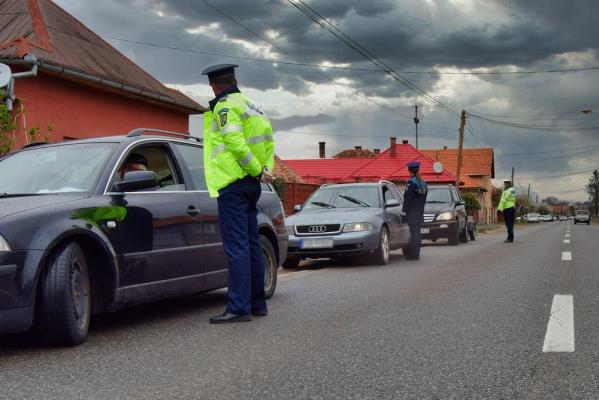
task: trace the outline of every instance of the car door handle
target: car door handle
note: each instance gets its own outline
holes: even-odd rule
[[[201,212],[199,209],[192,206],[190,206],[187,211],[187,214],[193,217],[199,216]]]

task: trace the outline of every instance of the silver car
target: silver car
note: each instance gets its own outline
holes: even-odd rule
[[[322,186],[301,206],[296,206],[297,213],[286,219],[286,227],[289,237],[287,258],[283,266],[287,268],[296,268],[301,260],[307,258],[316,258],[367,255],[369,261],[378,264],[387,264],[390,250],[404,247],[409,243],[410,237],[409,228],[402,213],[403,198],[396,186],[392,182],[382,181],[377,183],[336,184]]]
[[[590,216],[587,210],[577,210],[574,217],[574,224],[581,223],[585,223],[590,226]]]

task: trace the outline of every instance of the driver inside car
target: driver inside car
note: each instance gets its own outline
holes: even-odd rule
[[[119,175],[122,180],[127,172],[138,171],[148,171],[148,161],[146,157],[141,154],[137,153],[132,153],[123,164],[119,170]]]

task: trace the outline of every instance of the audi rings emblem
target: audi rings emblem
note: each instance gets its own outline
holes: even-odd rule
[[[323,233],[327,231],[327,227],[324,225],[311,225],[313,226],[309,226],[308,231],[310,233]]]

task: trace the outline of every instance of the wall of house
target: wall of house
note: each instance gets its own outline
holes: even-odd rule
[[[49,135],[49,141],[62,141],[66,138],[85,138],[112,135],[121,135],[137,127],[157,128],[187,133],[189,126],[189,118],[187,113],[148,103],[48,75],[41,74],[36,77],[18,80],[15,86],[16,98],[24,100],[23,105],[25,113],[19,117],[14,150],[22,147],[28,140],[26,130],[36,125],[40,125],[40,138],[45,136],[48,124],[52,124],[54,128]],[[20,107],[22,103],[16,102],[15,109]]]

